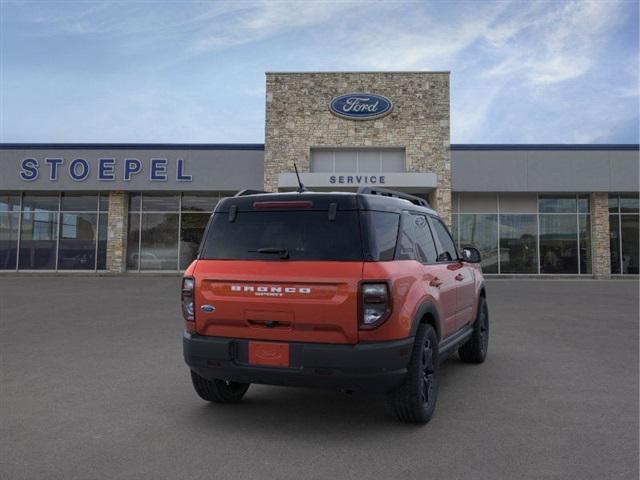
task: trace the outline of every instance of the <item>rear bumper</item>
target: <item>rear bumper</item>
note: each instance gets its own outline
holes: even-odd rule
[[[401,384],[406,373],[414,339],[410,338],[394,341],[352,345],[301,343],[289,343],[290,357],[290,367],[265,367],[248,364],[248,340],[205,336],[184,332],[183,339],[184,358],[189,367],[203,377],[210,379],[222,379],[239,382],[278,385],[317,387],[372,392],[387,392],[396,388]]]

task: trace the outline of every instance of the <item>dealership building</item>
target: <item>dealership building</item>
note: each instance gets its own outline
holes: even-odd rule
[[[639,273],[639,145],[520,145],[450,144],[449,72],[295,72],[266,74],[265,144],[0,144],[0,272],[43,271],[147,272],[184,270],[193,259],[209,217],[219,199],[242,190],[289,191],[296,189],[295,162],[308,189],[318,191],[354,191],[363,186],[384,187],[426,198],[445,219],[459,245],[474,245],[481,250],[486,274],[614,276]]]

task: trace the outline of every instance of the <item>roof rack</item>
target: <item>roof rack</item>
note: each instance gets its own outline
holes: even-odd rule
[[[377,187],[373,187],[365,186],[358,189],[358,194],[364,194],[377,195],[396,198],[407,200],[415,205],[422,206],[428,208],[432,208],[429,204],[425,199],[402,192]]]
[[[238,197],[243,196],[258,194],[263,194],[270,193],[262,190],[247,189],[243,189],[235,194],[234,197]]]

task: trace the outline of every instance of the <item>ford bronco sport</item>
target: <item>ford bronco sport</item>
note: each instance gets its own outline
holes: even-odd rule
[[[343,390],[386,393],[393,412],[401,422],[427,423],[434,412],[439,384],[439,363],[456,349],[463,362],[482,363],[487,353],[489,328],[487,301],[478,251],[470,246],[459,253],[445,224],[422,198],[369,187],[355,193],[339,192],[264,193],[245,191],[218,204],[208,224],[196,259],[186,271],[182,283],[182,309],[186,324],[183,339],[184,354],[196,393],[207,401],[227,403],[240,401],[251,383],[278,385],[330,387]]]

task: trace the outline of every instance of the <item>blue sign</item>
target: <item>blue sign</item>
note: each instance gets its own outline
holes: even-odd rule
[[[113,158],[103,158],[90,162],[82,158],[76,158],[67,163],[64,158],[45,158],[42,167],[36,158],[25,158],[20,163],[19,177],[24,181],[33,181],[38,179],[40,175],[40,168],[48,170],[48,180],[57,181],[63,174],[77,182],[82,182],[92,177],[100,181],[114,181],[119,180],[130,181],[139,175],[151,181],[168,181],[170,175],[175,174],[174,178],[178,182],[182,181],[191,182],[194,177],[186,172],[185,159],[175,159],[175,170],[169,172],[169,160],[165,158],[152,158],[148,165],[136,158],[126,158],[122,163]],[[145,176],[144,169],[149,172]]]
[[[343,118],[355,120],[369,120],[381,117],[389,113],[393,107],[391,100],[386,97],[379,95],[367,93],[351,93],[332,98],[329,108],[332,113]]]

